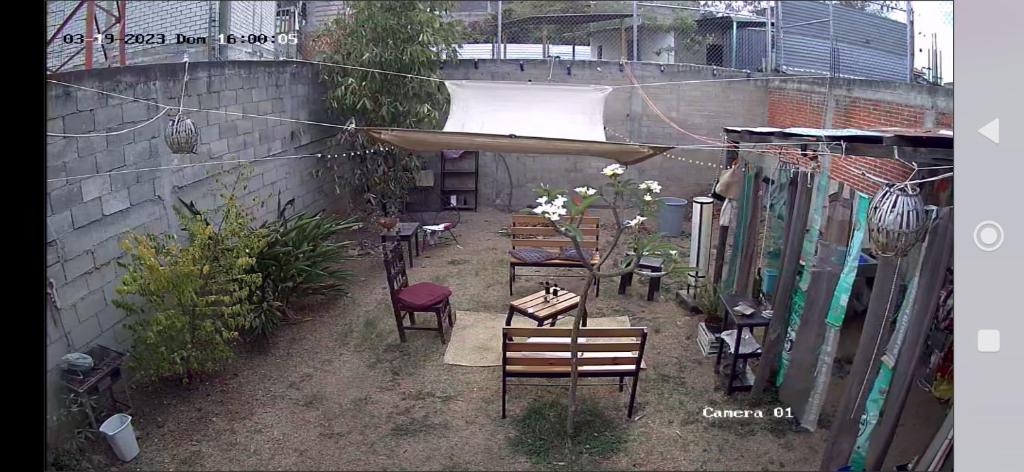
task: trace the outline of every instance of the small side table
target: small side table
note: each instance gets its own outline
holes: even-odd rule
[[[511,302],[504,326],[511,326],[513,315],[519,314],[537,322],[537,326],[541,327],[550,319],[550,326],[555,326],[558,316],[572,311],[578,308],[580,297],[570,292],[560,290],[558,296],[549,295],[549,300],[544,300],[545,292],[541,291]],[[581,323],[583,327],[587,327],[587,316],[584,311]]]
[[[125,408],[125,413],[131,413],[132,407],[127,384],[124,388],[126,401],[119,400],[114,394],[113,386],[121,377],[121,367],[125,354],[101,345],[96,345],[84,353],[93,358],[94,367],[78,376],[67,371],[63,372],[63,381],[73,395],[86,395],[93,391],[99,394],[106,390],[113,406]],[[85,401],[85,410],[93,430],[98,428],[98,423],[91,406],[91,402]]]
[[[663,271],[663,262],[661,258],[649,256],[645,256],[640,259],[636,270],[656,273]],[[660,290],[661,276],[653,277],[649,277],[648,288],[647,301],[653,301],[655,293]],[[634,273],[628,273],[621,276],[618,292],[620,295],[625,293],[626,288],[632,284]]]
[[[416,256],[419,256],[420,243],[419,238],[419,233],[422,225],[418,222],[400,222],[393,233],[389,234],[387,233],[381,234],[381,242],[384,243],[389,239],[398,239],[399,241],[407,243],[409,255],[409,267],[414,267],[413,247],[415,246],[415,250]]]
[[[755,308],[759,305],[751,299],[734,294],[723,294],[720,298],[726,309],[725,327],[732,325],[736,331],[735,339],[731,339],[727,341],[723,339],[717,354],[715,368],[715,373],[719,374],[723,353],[730,344],[732,360],[726,386],[726,396],[730,395],[734,392],[741,391],[748,391],[752,390],[752,383],[745,377],[746,364],[747,360],[761,357],[761,348],[745,354],[740,352],[740,345],[744,329],[748,329],[751,335],[754,336],[754,328],[761,327],[769,327],[770,319],[763,316],[762,312]],[[748,316],[734,309],[742,303],[756,309]],[[744,371],[737,372],[739,361],[743,361]]]

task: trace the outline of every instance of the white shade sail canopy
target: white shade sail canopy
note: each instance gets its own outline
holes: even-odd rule
[[[451,97],[450,112],[443,130],[422,130],[387,128],[365,128],[366,132],[377,139],[414,151],[468,150],[536,154],[562,154],[603,157],[625,164],[634,164],[671,149],[671,147],[607,142],[603,122],[605,100],[613,89],[607,86],[461,80],[445,82]]]

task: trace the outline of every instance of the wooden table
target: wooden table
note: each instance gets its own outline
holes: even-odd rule
[[[417,257],[419,254],[419,234],[421,226],[420,222],[400,222],[393,233],[385,233],[381,234],[381,242],[384,243],[388,239],[392,239],[397,238],[399,241],[408,243],[409,261],[409,268],[414,266],[413,248],[415,245],[415,252]]]
[[[128,386],[124,384],[125,402],[115,396],[113,387],[122,377],[121,366],[126,354],[102,345],[95,345],[85,352],[94,360],[94,367],[80,376],[65,371],[62,376],[63,382],[72,395],[78,396],[83,402],[86,414],[93,429],[97,429],[99,423],[93,411],[91,401],[84,401],[86,395],[99,395],[107,391],[112,406],[122,409],[124,413],[131,413],[132,407]]]
[[[768,328],[771,319],[764,317],[761,311],[755,308],[759,305],[750,298],[732,294],[722,294],[721,299],[726,309],[725,327],[732,325],[736,330],[736,338],[730,342],[733,349],[730,354],[733,358],[730,367],[730,372],[727,378],[726,394],[730,395],[737,391],[750,391],[753,384],[744,379],[737,383],[737,375],[745,376],[747,359],[759,358],[762,354],[760,349],[744,354],[740,354],[740,343],[744,329],[749,329],[750,334],[754,336],[754,328],[761,327]],[[718,373],[723,354],[727,345],[723,342],[719,347],[714,372]],[[748,315],[735,311],[735,307],[742,303],[756,309]],[[737,373],[737,365],[739,360],[743,360],[744,370]],[[761,345],[765,342],[762,338]]]
[[[504,326],[511,326],[512,319],[514,314],[520,314],[537,322],[537,326],[540,327],[550,320],[550,326],[555,326],[558,316],[569,312],[578,308],[580,297],[573,293],[567,291],[559,290],[559,296],[549,295],[545,301],[545,292],[541,291],[511,302]],[[584,311],[581,322],[583,327],[587,327],[587,317]]]

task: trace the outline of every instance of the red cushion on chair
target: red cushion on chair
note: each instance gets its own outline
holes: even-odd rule
[[[397,298],[403,307],[414,310],[421,309],[425,309],[433,306],[448,298],[453,293],[449,288],[429,282],[421,282],[409,286],[403,289],[398,293]]]

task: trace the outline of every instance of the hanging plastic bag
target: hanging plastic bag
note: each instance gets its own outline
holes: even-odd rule
[[[741,196],[742,188],[742,173],[739,169],[739,165],[734,166],[722,172],[715,187],[715,193],[728,199],[737,200]]]

